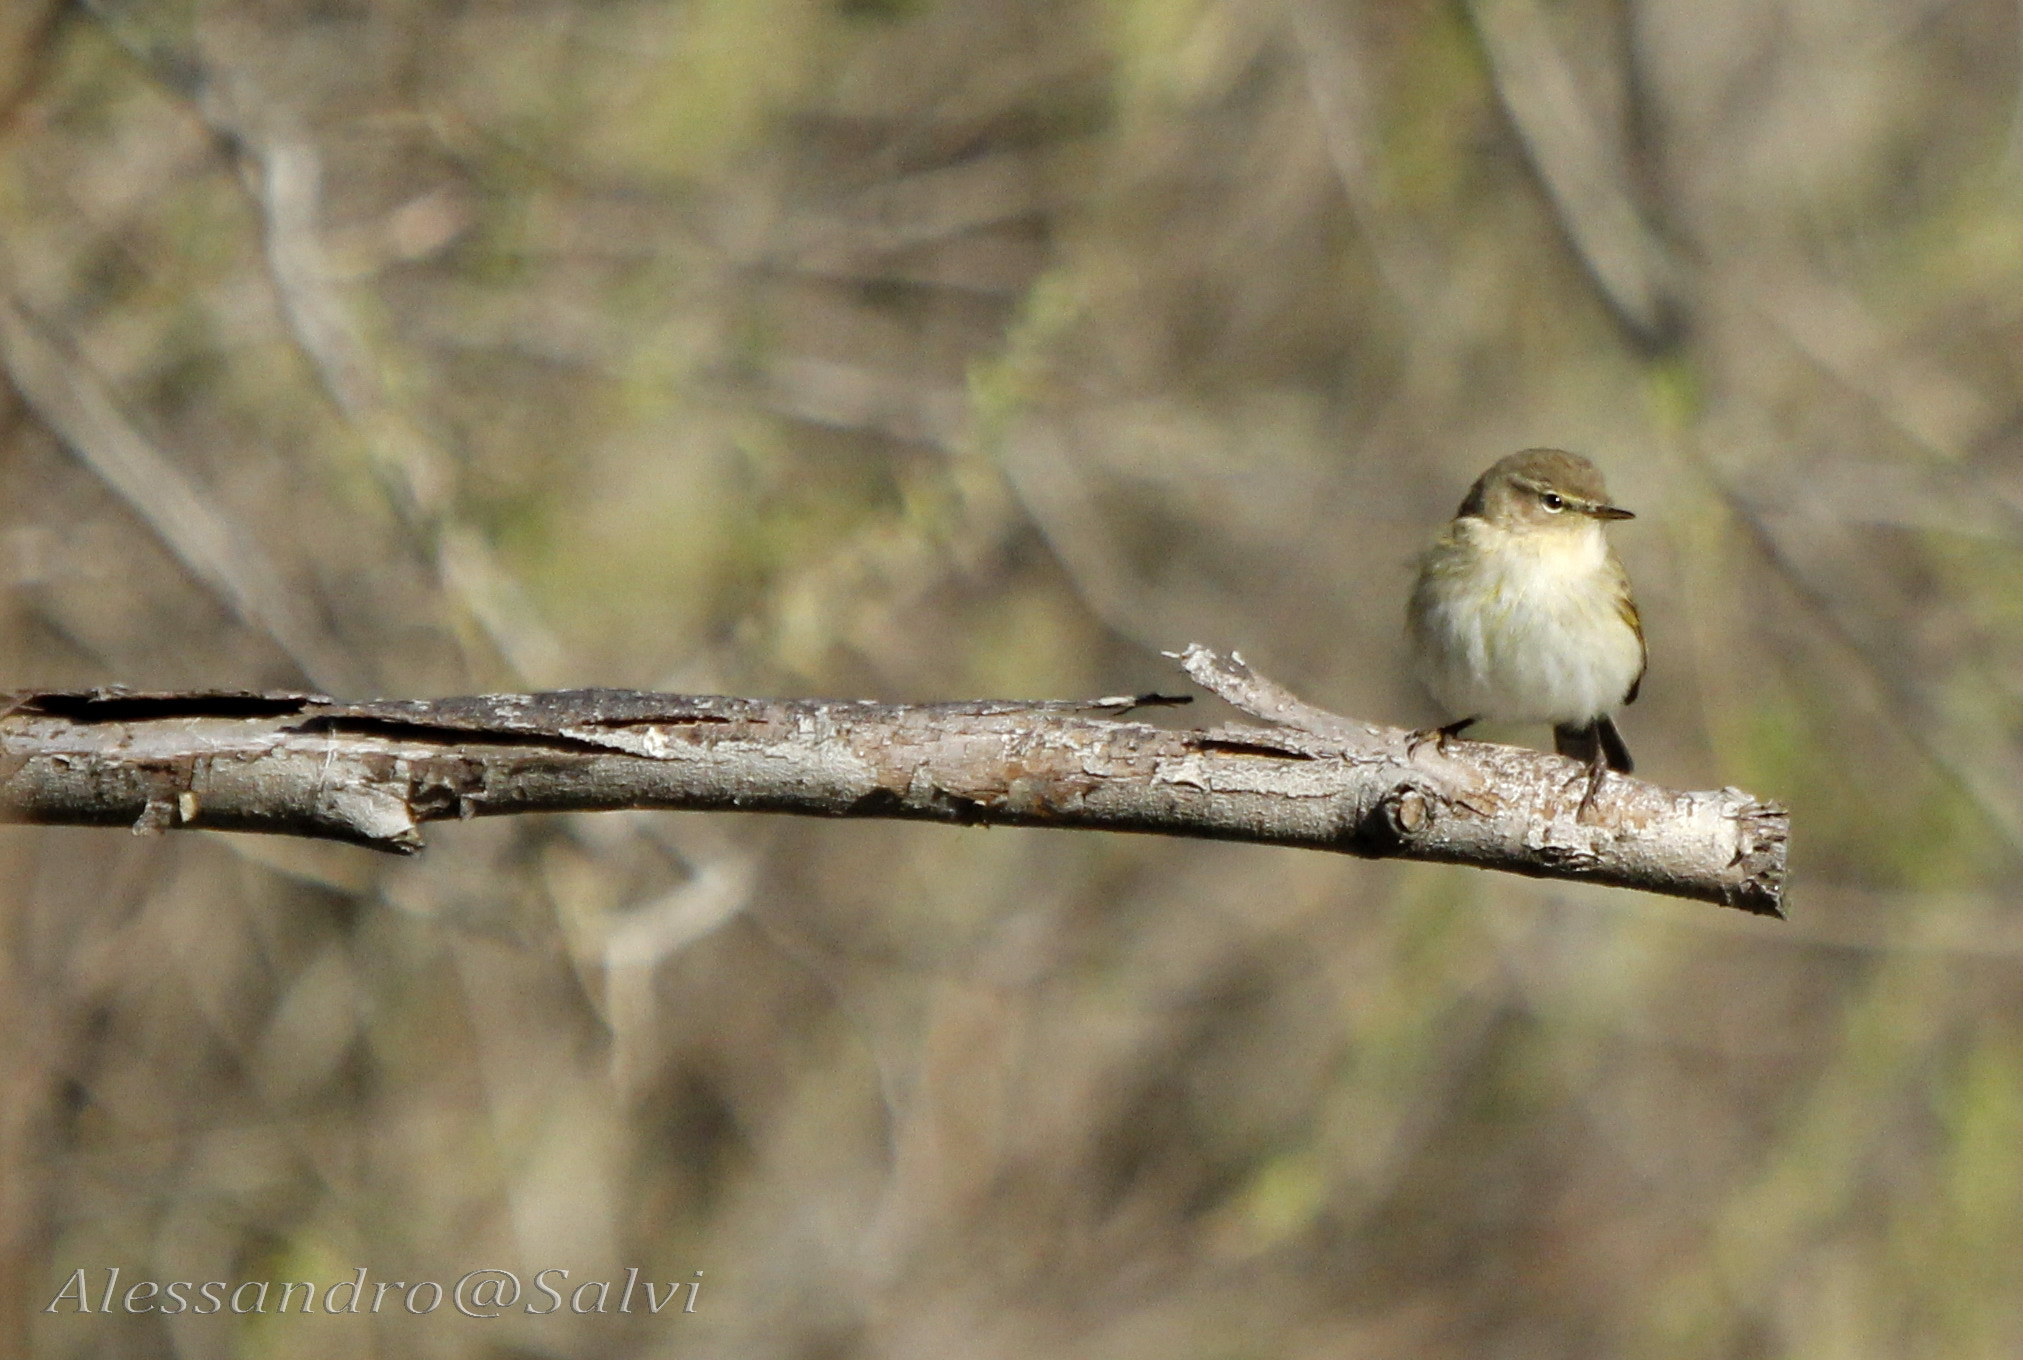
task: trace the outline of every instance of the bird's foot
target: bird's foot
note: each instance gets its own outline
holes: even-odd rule
[[[1478,720],[1473,716],[1442,726],[1415,730],[1408,735],[1406,745],[1408,758],[1415,756],[1418,750],[1429,741],[1434,743],[1436,751],[1444,756],[1449,742]]]
[[[1576,810],[1576,822],[1580,824],[1593,824],[1597,819],[1598,810],[1596,801],[1604,780],[1610,772],[1607,761],[1598,748],[1593,759],[1566,783],[1568,791],[1577,783],[1585,786]]]

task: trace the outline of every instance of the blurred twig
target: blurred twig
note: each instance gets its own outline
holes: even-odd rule
[[[1373,152],[1372,125],[1378,117],[1367,60],[1359,37],[1343,12],[1316,0],[1296,0],[1288,9],[1290,34],[1314,109],[1326,154],[1361,233],[1367,241],[1376,270],[1401,304],[1418,305],[1436,291],[1438,279],[1422,239],[1395,222],[1398,210],[1383,163]]]
[[[359,435],[388,506],[431,563],[448,597],[515,676],[540,680],[556,671],[562,649],[490,546],[461,522],[456,512],[457,467],[443,441],[432,436],[396,390],[383,357],[334,281],[336,274],[323,240],[322,157],[313,141],[272,110],[287,106],[254,87],[247,72],[215,69],[194,50],[180,51],[145,40],[120,14],[93,0],[84,6],[112,40],[190,109],[235,162],[249,200],[260,216],[267,274],[292,339],[339,415]]]
[[[449,456],[401,407],[349,308],[331,285],[332,272],[321,238],[320,158],[314,147],[302,138],[241,136],[240,141],[257,158],[258,174],[248,179],[263,216],[270,277],[292,333],[342,415],[365,440],[392,507],[433,556],[437,576],[517,676],[542,677],[556,672],[562,648],[485,542],[460,523],[453,510],[454,470]]]
[[[245,622],[264,633],[314,684],[340,687],[354,681],[356,672],[316,622],[304,616],[284,586],[282,575],[256,542],[216,502],[136,430],[79,355],[69,351],[40,322],[12,301],[0,301],[0,366],[38,418],[144,521],[183,565]]]
[[[1232,702],[1277,724],[1176,732],[1118,718],[1161,697],[917,705],[682,696],[606,690],[346,704],[306,695],[51,693],[19,695],[0,728],[0,820],[258,831],[338,839],[402,853],[420,848],[420,824],[456,816],[632,807],[734,810],[1142,832],[1333,850],[1366,857],[1429,860],[1637,888],[1779,915],[1788,814],[1736,791],[1677,793],[1622,776],[1608,779],[1590,821],[1578,813],[1583,781],[1570,761],[1519,748],[1458,741],[1441,754],[1404,732],[1337,717],[1303,704],[1240,661],[1194,646],[1183,657],[1190,675]]]
[[[1671,252],[1645,219],[1629,189],[1627,138],[1604,127],[1584,102],[1576,78],[1550,33],[1546,14],[1536,0],[1469,0],[1467,9],[1479,35],[1498,94],[1571,243],[1624,328],[1647,350],[1663,350],[1676,340],[1682,315]]]
[[[6,124],[31,94],[42,74],[49,69],[48,53],[64,8],[60,0],[15,0],[0,9],[0,125]]]
[[[1901,521],[1923,513],[1953,533],[1978,531],[2013,540],[2023,519],[1998,477],[1967,478],[1962,456],[1998,424],[1995,407],[1949,369],[1893,341],[1850,291],[1811,270],[1788,270],[1776,288],[1758,288],[1739,301],[1767,322],[1815,369],[1863,401],[1927,456],[1912,469],[1924,480],[1956,487],[1952,497],[1903,485],[1878,484],[1837,455],[1831,479],[1808,467],[1793,479],[1804,488],[1786,502],[1812,512],[1804,518],[1765,510],[1779,502],[1764,491],[1745,492],[1724,462],[1702,447],[1696,456],[1730,511],[1770,566],[1888,696],[1898,729],[1940,773],[1972,800],[2012,853],[2023,852],[2023,764],[2011,743],[1982,739],[1988,718],[1957,701],[1960,657],[1937,664],[1905,646],[1905,636],[1853,584],[1847,568],[1864,550],[1843,533],[1853,514],[1822,522],[1817,512],[1852,490],[1867,504],[1869,518]],[[1999,670],[1971,688],[1978,693],[2014,693]]]
[[[1948,700],[1946,687],[1954,681],[1955,668],[1922,666],[1904,647],[1905,639],[1870,612],[1844,603],[1836,586],[1800,559],[1792,533],[1783,531],[1750,500],[1723,484],[1719,485],[1729,507],[1756,544],[1763,557],[1839,642],[1848,648],[1887,695],[1901,731],[1930,762],[1973,800],[2013,853],[2023,853],[2023,810],[2015,794],[2023,785],[2023,763],[2010,743],[1982,740],[1983,725]],[[1813,524],[1807,535],[1816,538],[1820,530]]]

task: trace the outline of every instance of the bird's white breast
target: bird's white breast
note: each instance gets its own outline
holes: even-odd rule
[[[1414,630],[1421,676],[1431,693],[1452,716],[1514,722],[1584,722],[1619,707],[1644,666],[1642,642],[1623,614],[1623,578],[1598,524],[1591,521],[1545,532],[1512,533],[1476,517],[1459,520],[1423,560],[1414,600]]]

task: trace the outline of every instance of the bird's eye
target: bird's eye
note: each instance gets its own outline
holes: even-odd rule
[[[1566,505],[1565,497],[1553,492],[1546,492],[1541,495],[1541,503],[1548,512],[1555,513],[1563,511]]]

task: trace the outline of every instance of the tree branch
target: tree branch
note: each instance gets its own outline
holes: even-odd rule
[[[1157,695],[1093,700],[892,705],[861,701],[762,700],[601,690],[349,704],[307,694],[56,692],[18,694],[0,717],[0,822],[130,826],[139,834],[187,827],[324,837],[402,853],[420,849],[423,822],[476,815],[639,808],[758,811],[1145,832],[1333,850],[1366,857],[1428,860],[1630,887],[1780,916],[1788,813],[1735,790],[1677,792],[1611,774],[1585,820],[1578,813],[1585,768],[1555,755],[1473,741],[1413,744],[1409,732],[1344,719],[1305,704],[1242,663],[1195,645],[1180,657],[1191,677],[1269,725],[1179,731],[1123,719],[1131,709],[1186,701]]]

